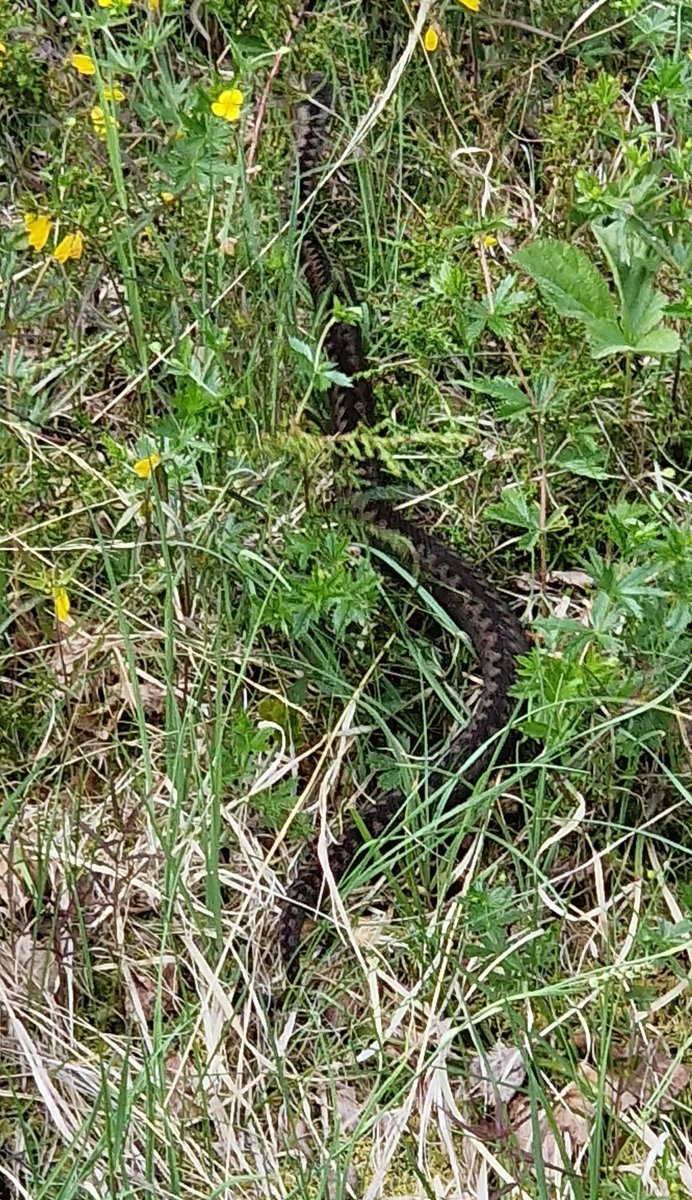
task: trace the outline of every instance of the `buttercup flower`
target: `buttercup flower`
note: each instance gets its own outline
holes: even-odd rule
[[[215,101],[211,105],[211,110],[213,114],[227,121],[232,122],[239,119],[244,96],[238,88],[224,89]]]
[[[71,65],[81,74],[87,76],[91,76],[95,75],[96,71],[95,65],[90,55],[76,52],[71,55]]]
[[[59,263],[63,264],[70,259],[77,259],[81,258],[83,247],[83,238],[80,230],[63,237],[53,252],[53,256]]]
[[[471,11],[475,12],[479,11],[480,5],[480,0],[458,0],[458,2]]]
[[[116,84],[104,87],[103,91],[104,99],[113,102],[122,102],[125,98],[125,94],[121,88]]]
[[[116,118],[110,114],[105,113],[101,105],[95,105],[90,112],[90,116],[94,131],[101,140],[105,140],[107,127],[113,127],[118,124]]]
[[[70,602],[67,590],[63,587],[52,587],[52,595],[56,619],[63,624],[67,620],[70,610]]]
[[[437,49],[439,42],[439,37],[437,31],[431,26],[426,31],[424,37],[424,46],[427,52],[433,52]]]
[[[52,225],[52,221],[50,216],[32,213],[25,215],[24,220],[25,228],[27,233],[29,245],[38,252],[42,251],[46,244]]]
[[[145,458],[137,461],[133,466],[134,472],[142,479],[148,479],[161,461],[160,455],[155,453]]]

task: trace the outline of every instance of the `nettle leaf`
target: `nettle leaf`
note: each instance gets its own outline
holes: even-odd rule
[[[561,448],[552,458],[552,465],[558,469],[565,470],[582,477],[594,479],[607,479],[609,474],[606,468],[604,452],[591,437],[585,437]]]
[[[506,378],[495,378],[470,381],[464,381],[463,386],[469,389],[502,401],[497,410],[497,415],[502,419],[506,419],[523,414],[531,408],[531,403],[529,399],[519,386],[511,380]]]
[[[604,321],[616,321],[616,313],[614,302],[606,281],[584,252],[575,246],[552,239],[545,239],[536,241],[515,252],[513,260],[533,278],[547,302],[562,316],[574,318],[583,322]]]
[[[540,528],[540,512],[538,504],[534,501],[529,505],[526,497],[521,489],[516,487],[508,487],[503,489],[501,500],[496,504],[490,505],[487,510],[488,519],[492,519],[527,530],[536,531]]]
[[[487,328],[498,337],[509,340],[511,338],[513,331],[512,325],[508,318],[499,313],[495,312],[489,314],[486,320]]]
[[[289,335],[288,340],[289,344],[294,351],[308,362],[313,367],[315,363],[315,357],[312,348],[305,342],[293,336]]]
[[[535,500],[528,500],[523,491],[517,487],[508,487],[503,490],[500,502],[487,508],[487,514],[489,518],[527,531],[518,539],[519,548],[530,550],[536,546],[542,531],[540,507]],[[561,505],[551,513],[543,528],[546,533],[570,526],[565,509]]]
[[[322,371],[324,377],[329,383],[337,385],[341,387],[347,387],[349,388],[353,386],[353,379],[337,369],[327,368]]]
[[[515,274],[508,274],[499,284],[492,297],[490,309],[494,313],[509,315],[518,310],[527,303],[531,294],[523,290],[513,291],[516,278]]]

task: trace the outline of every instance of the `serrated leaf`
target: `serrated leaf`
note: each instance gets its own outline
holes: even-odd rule
[[[602,480],[608,478],[608,472],[602,464],[597,461],[581,456],[576,450],[570,453],[569,449],[560,454],[554,461],[554,466],[585,478]]]
[[[526,395],[518,385],[508,378],[496,377],[491,379],[485,378],[470,381],[464,380],[462,385],[467,388],[490,396],[496,399],[509,400],[527,400]]]
[[[583,321],[613,321],[617,318],[614,302],[606,281],[584,252],[572,245],[551,239],[541,239],[523,247],[514,254],[513,258],[536,282],[544,297],[560,315]]]
[[[534,501],[530,508],[525,496],[519,488],[513,487],[504,488],[500,502],[489,506],[487,510],[488,518],[493,519],[522,528],[533,531],[538,529],[540,519],[538,506]]]
[[[354,385],[351,377],[336,369],[327,368],[322,373],[326,380],[341,387],[346,387],[350,388]]]
[[[529,399],[519,386],[510,380],[501,378],[485,379],[464,382],[464,386],[471,390],[487,395],[503,402],[497,409],[497,415],[503,419],[518,415],[530,409],[531,404]]]
[[[294,351],[304,358],[313,366],[315,361],[312,348],[306,343],[300,339],[289,335],[288,340],[291,347]]]

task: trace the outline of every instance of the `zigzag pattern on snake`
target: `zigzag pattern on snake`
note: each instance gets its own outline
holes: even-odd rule
[[[447,802],[449,807],[472,788],[498,755],[497,738],[510,718],[514,705],[510,695],[516,676],[518,658],[529,649],[519,619],[482,574],[416,524],[402,517],[390,502],[358,496],[357,510],[369,519],[375,539],[379,530],[396,532],[406,540],[428,589],[449,617],[469,638],[478,660],[483,683],[482,695],[469,722],[449,744],[445,759],[461,769],[460,777]],[[352,386],[333,385],[329,395],[331,431],[336,434],[353,432],[360,424],[373,425],[376,416],[372,387],[363,374],[367,365],[359,327],[337,321],[330,326],[325,339],[326,353],[339,370],[352,379]],[[331,88],[324,83],[310,98],[298,104],[295,113],[299,207],[310,198],[323,155],[332,96]],[[296,975],[302,930],[305,920],[316,911],[323,888],[323,872],[315,854],[302,863],[289,890],[281,917],[280,946],[289,980]],[[329,850],[330,868],[337,883],[345,875],[363,843],[361,823],[373,839],[379,837],[400,813],[406,800],[400,791],[391,791],[357,807],[358,821],[350,814],[341,840]],[[301,264],[315,304],[334,294],[339,284],[320,229],[303,218],[299,224]],[[369,469],[367,485],[382,485],[377,467]],[[512,739],[507,739],[500,751],[506,754]],[[442,780],[431,780],[432,789]]]

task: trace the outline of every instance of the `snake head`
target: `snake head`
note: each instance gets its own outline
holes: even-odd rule
[[[331,110],[333,103],[333,89],[326,76],[319,73],[312,73],[305,79],[305,90],[310,103],[320,108]]]

